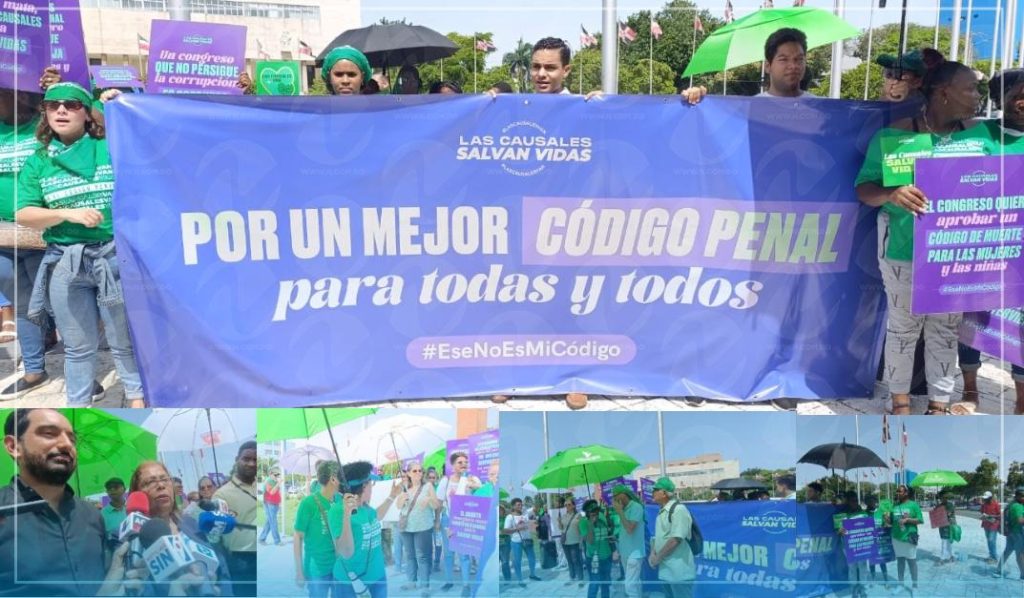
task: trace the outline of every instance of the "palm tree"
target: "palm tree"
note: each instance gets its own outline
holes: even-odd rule
[[[509,72],[516,82],[518,87],[517,91],[522,92],[526,91],[528,75],[532,59],[532,45],[525,42],[521,37],[516,47],[512,52],[505,54],[502,60],[502,64],[508,67]]]

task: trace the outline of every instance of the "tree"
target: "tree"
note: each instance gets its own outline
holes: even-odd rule
[[[1024,486],[1024,463],[1016,461],[1013,461],[1010,465],[1007,472],[1006,489],[1008,494],[1011,494],[1016,488]]]
[[[867,100],[875,100],[880,99],[884,80],[881,66],[864,62],[858,66],[843,73],[841,87],[840,99],[855,100],[864,100],[864,84],[865,72],[869,70],[868,93]],[[825,97],[829,96],[830,86],[830,80],[826,77],[821,85],[815,88],[812,92]]]
[[[528,84],[532,59],[532,45],[520,38],[516,46],[512,51],[505,54],[502,59],[502,64],[507,70],[512,79],[514,89],[521,93],[525,93],[528,89]]]
[[[621,65],[619,75],[619,94],[649,94],[653,88],[653,94],[675,94],[674,74],[669,66],[655,60],[651,69],[652,62],[646,58],[636,63]]]
[[[872,61],[881,54],[894,54],[898,53],[899,33],[899,23],[891,23],[873,29],[872,40],[872,48],[870,60]],[[934,28],[929,26],[910,24],[908,28],[908,33],[906,47],[909,51],[925,48],[932,48],[934,44]],[[869,60],[867,54],[868,32],[864,31],[853,43],[853,55],[862,60]],[[951,31],[947,28],[940,28],[939,37],[939,47],[942,54],[947,54],[951,44]]]
[[[463,35],[452,31],[446,36],[459,47],[451,57],[429,63],[418,65],[418,69],[424,88],[428,88],[431,84],[441,81],[448,81],[456,83],[467,93],[473,93],[474,73],[474,55],[477,78],[477,90],[482,91],[488,88],[483,86],[481,76],[486,70],[486,53],[476,49],[476,42],[480,40],[492,41],[492,33],[480,33],[473,35]]]

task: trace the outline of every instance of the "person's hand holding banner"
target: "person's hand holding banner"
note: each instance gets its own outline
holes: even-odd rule
[[[907,185],[896,188],[889,196],[889,202],[908,211],[915,216],[927,212],[927,199],[921,191],[916,187],[912,185]]]

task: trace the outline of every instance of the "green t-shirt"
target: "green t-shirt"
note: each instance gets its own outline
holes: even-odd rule
[[[348,559],[338,558],[334,566],[334,577],[337,583],[350,584],[349,573],[353,573],[365,583],[371,583],[385,579],[385,559],[382,544],[381,524],[376,520],[376,511],[368,506],[362,505],[353,516],[351,521],[354,549],[352,557]],[[340,537],[342,529],[343,503],[339,502],[332,505],[328,517],[332,539]]]
[[[104,523],[106,534],[116,536],[122,523],[126,518],[126,508],[123,504],[120,509],[116,509],[110,504],[108,504],[101,509],[101,513]]]
[[[988,153],[990,155],[1020,155],[1024,154],[1024,131],[1018,131],[1003,127],[998,120],[987,120],[975,127],[982,130],[991,144]]]
[[[988,155],[991,150],[992,144],[988,130],[979,126],[963,131],[955,131],[946,142],[942,136],[932,135],[932,157],[955,157]],[[885,255],[889,260],[913,261],[913,234],[914,218],[911,213],[890,203],[886,203],[882,207],[889,215],[889,234]],[[913,136],[922,134],[891,128],[883,128],[874,135],[868,147],[864,162],[855,181],[855,185],[866,183],[883,184],[883,161],[882,138],[902,135]]]
[[[14,126],[0,121],[0,220],[13,221],[15,211],[15,188],[17,181],[16,175],[21,169],[30,156],[36,152],[40,146],[35,137],[35,130],[38,125],[39,116],[20,126]]]
[[[1024,504],[1017,502],[1015,502],[1008,507],[1010,520],[1009,525],[1009,532],[1020,532],[1024,528],[1024,524],[1020,524],[1020,520],[1024,515]]]
[[[42,236],[47,243],[66,244],[106,242],[113,238],[111,206],[114,184],[114,179],[106,140],[97,140],[87,135],[67,148],[57,140],[52,141],[48,149],[40,149],[25,162],[19,177],[18,209],[31,206],[52,209],[93,208],[103,213],[104,221],[95,228],[88,228],[79,224],[64,222],[47,229]],[[68,168],[71,164],[95,166],[92,175],[81,176]]]
[[[911,534],[918,532],[918,525],[900,525],[900,521],[904,514],[913,519],[920,521],[924,520],[922,511],[916,502],[910,500],[893,506],[892,515],[892,536],[894,540],[908,542]]]
[[[833,515],[833,521],[835,529],[837,532],[842,529],[844,520],[866,517],[870,517],[872,515],[861,509],[856,511],[840,511]]]
[[[586,554],[587,558],[592,558],[596,549],[596,553],[600,559],[610,558],[612,553],[610,541],[610,538],[614,532],[608,525],[603,515],[599,515],[594,526],[594,537],[592,542],[587,542],[587,536],[590,530],[590,521],[586,518],[581,519],[579,524],[580,528],[581,539],[586,545]]]
[[[335,552],[333,539],[328,525],[317,504],[321,506],[325,515],[333,505],[319,493],[304,498],[298,506],[295,520],[294,529],[303,533],[303,547],[304,573],[307,578],[320,577],[333,574],[335,562]]]

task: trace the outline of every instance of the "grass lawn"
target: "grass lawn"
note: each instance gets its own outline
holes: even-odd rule
[[[301,496],[286,496],[283,508],[278,514],[278,529],[282,531],[282,535],[287,536],[292,535],[295,516],[300,502],[302,498]],[[258,509],[256,525],[262,530],[266,522],[266,513],[262,503]],[[282,527],[282,516],[286,515],[286,519]]]

